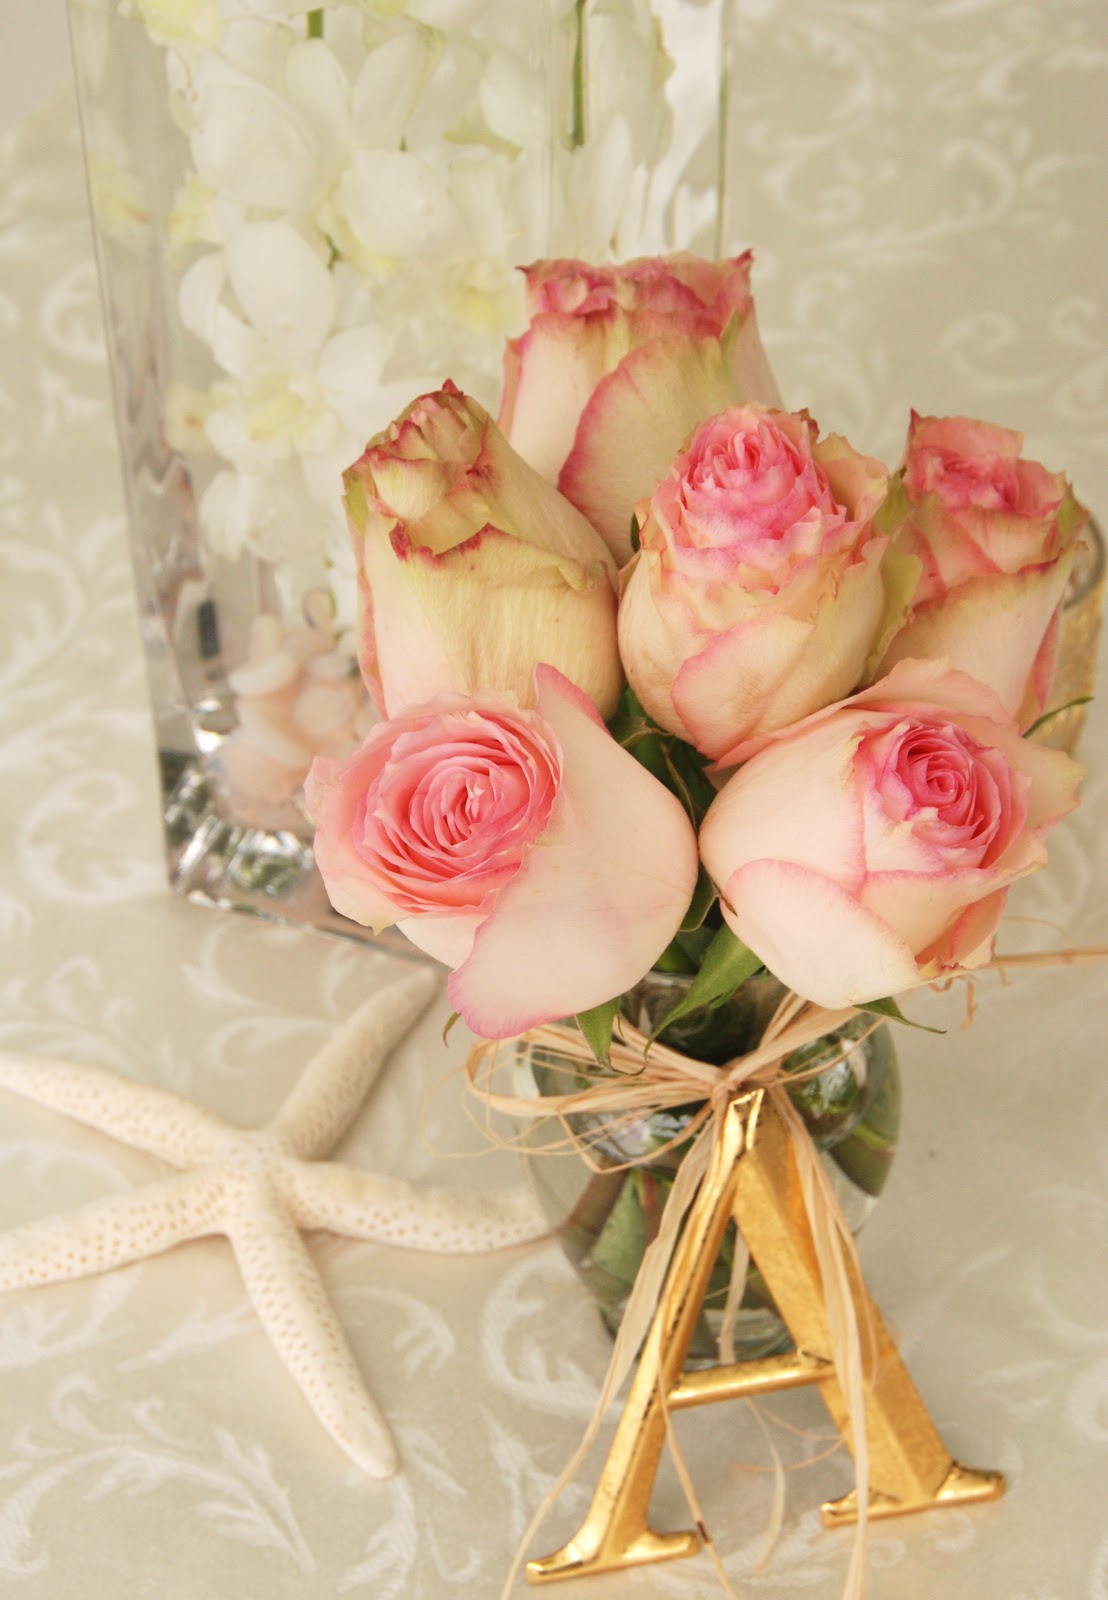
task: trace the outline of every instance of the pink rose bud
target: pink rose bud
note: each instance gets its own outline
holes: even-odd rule
[[[712,263],[684,253],[599,268],[576,261],[542,261],[526,269],[530,327],[507,347],[500,423],[514,447],[584,513],[622,565],[631,555],[630,520],[635,503],[651,491],[697,422],[740,400],[756,400],[773,406],[780,401],[758,334],[749,282],[752,257],[749,252],[733,260]]]
[[[719,889],[725,921],[783,982],[813,1001],[834,1008],[881,998],[986,962],[1010,883],[1046,863],[1042,836],[1074,806],[1081,769],[1065,755],[1025,740],[990,688],[942,663],[910,660],[865,691],[735,753],[746,760],[713,801],[700,830],[701,860]]]
[[[418,398],[344,475],[347,508],[359,569],[360,617],[359,659],[364,677],[380,708],[389,716],[449,689],[466,694],[489,689],[511,691],[524,706],[534,704],[534,667],[542,661],[556,667],[589,696],[606,716],[612,713],[624,686],[615,633],[615,566],[603,542],[578,512],[514,452],[484,410],[448,382],[441,391]]]
[[[641,551],[626,577],[618,624],[621,653],[632,689],[655,722],[724,762],[731,747],[755,734],[779,728],[849,693],[862,681],[867,662],[900,614],[886,590],[888,539],[875,533],[871,520],[885,494],[886,471],[834,435],[820,442],[810,417],[749,406],[733,407],[701,426],[642,508]]]
[[[1021,458],[1021,434],[964,418],[921,417],[913,412],[904,461],[879,520],[899,550],[917,557],[923,570],[906,625],[894,637],[881,665],[882,672],[906,657],[943,658],[991,686],[1024,727],[1047,707],[1056,653],[1057,621],[1077,538],[1088,520],[1062,474],[1052,474],[1039,463]]]
[[[509,1037],[532,1026],[590,1008],[624,991],[647,971],[677,931],[691,898],[698,873],[695,835],[680,802],[611,738],[589,700],[549,666],[537,670],[537,711],[521,710],[505,696],[445,696],[373,728],[358,753],[347,761],[316,759],[304,792],[316,825],[315,854],[331,901],[339,912],[377,931],[395,922],[416,946],[455,969],[448,983],[448,998],[474,1031],[485,1037]]]

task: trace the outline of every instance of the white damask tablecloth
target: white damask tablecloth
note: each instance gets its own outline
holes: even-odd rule
[[[404,1471],[384,1485],[359,1478],[316,1425],[255,1322],[224,1242],[208,1241],[108,1277],[0,1300],[0,1590],[14,1600],[239,1600],[495,1598],[526,1520],[574,1447],[596,1395],[609,1345],[553,1243],[463,1262],[318,1237],[312,1244],[364,1372],[396,1427]],[[1033,454],[1069,469],[1088,504],[1108,515],[1108,349],[1103,272],[1108,31],[1102,6],[981,0],[796,6],[741,0],[732,170],[739,199],[731,243],[754,242],[764,336],[788,399],[886,459],[898,454],[909,410],[962,411],[1024,428]],[[164,891],[153,757],[72,104],[67,99],[17,132],[0,165],[0,550],[0,808],[0,1048],[49,1052],[176,1088],[244,1125],[273,1111],[309,1054],[396,961],[346,941],[191,907]],[[1000,1504],[875,1526],[869,1592],[883,1600],[1105,1600],[1108,1595],[1108,1167],[1107,968],[981,981],[973,1027],[963,1031],[963,995],[920,997],[911,1009],[949,1033],[901,1035],[908,1106],[894,1180],[863,1241],[869,1280],[947,1443],[961,1460],[1006,1471],[1011,1490]],[[821,1531],[816,1504],[851,1480],[843,1453],[789,1475],[785,1526],[769,1566],[755,1572],[773,1492],[760,1430],[743,1405],[682,1417],[690,1463],[733,1580],[745,1595],[823,1599],[841,1591],[849,1536]],[[487,1153],[464,1115],[457,1073],[466,1042],[438,1037],[445,1006],[404,1047],[345,1147],[351,1161],[460,1185],[514,1182],[513,1158]],[[0,1227],[143,1183],[159,1164],[16,1099],[0,1094]],[[1096,706],[1087,732],[1085,805],[1053,838],[1051,869],[1021,888],[1008,945],[1108,941],[1108,707]],[[565,1600],[716,1595],[710,1567],[702,1559],[564,1587]],[[777,1397],[770,1428],[826,1429],[812,1391]],[[572,1532],[593,1483],[595,1460],[550,1522],[541,1549]],[[659,1526],[687,1525],[678,1485],[663,1474],[656,1507]]]

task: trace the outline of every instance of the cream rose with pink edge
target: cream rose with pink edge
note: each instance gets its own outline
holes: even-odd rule
[[[447,985],[450,1001],[474,1032],[495,1039],[602,1004],[635,983],[670,943],[688,907],[698,873],[695,835],[680,802],[611,738],[590,701],[553,668],[536,669],[536,710],[527,712],[506,695],[444,696],[373,728],[360,750],[346,762],[316,758],[305,793],[316,825],[315,853],[330,898],[337,911],[377,931],[395,923],[415,945],[454,969]]]
[[[892,641],[879,670],[885,671],[902,658],[944,658],[990,685],[1024,727],[1047,708],[1056,655],[1058,620],[1076,544],[1089,519],[1064,476],[1022,456],[1022,437],[1018,432],[967,418],[922,416],[912,412],[904,461],[894,479],[878,522],[898,550],[919,560],[921,571],[908,620]]]
[[[887,539],[872,527],[886,490],[886,469],[834,435],[821,440],[810,416],[746,405],[731,408],[700,426],[639,511],[641,550],[625,575],[618,621],[619,644],[629,681],[645,710],[662,727],[716,760],[748,737],[788,724],[854,690],[900,618],[919,563],[889,557]]]
[[[1043,835],[1074,806],[1081,768],[1067,757],[1027,741],[990,688],[943,663],[905,660],[871,688],[733,753],[742,762],[707,811],[700,833],[700,857],[719,890],[723,916],[736,935],[789,987],[820,1004],[836,1008],[885,997],[987,962],[1010,883],[1046,863]]]
[[[524,705],[534,704],[534,666],[541,661],[558,668],[609,716],[625,682],[616,643],[616,568],[604,543],[582,516],[513,450],[483,408],[448,381],[440,390],[417,397],[344,474],[347,511],[358,566],[360,607],[359,665],[378,707],[390,716],[448,689],[467,694],[487,689],[510,691]]]

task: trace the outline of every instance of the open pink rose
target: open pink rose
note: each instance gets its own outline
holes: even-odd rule
[[[647,971],[678,929],[693,892],[698,868],[694,833],[679,802],[611,738],[588,699],[555,670],[537,669],[537,711],[522,711],[505,696],[445,696],[374,728],[358,753],[347,761],[316,759],[305,790],[316,825],[315,853],[330,899],[339,912],[378,931],[395,922],[416,945],[454,969],[447,987],[451,1003],[476,1033],[486,1037],[509,1037],[531,1026],[590,1008],[625,990]]]
[[[592,698],[606,717],[613,711],[624,684],[615,637],[615,566],[602,540],[577,511],[514,452],[485,411],[448,381],[442,390],[416,399],[344,475],[347,508],[359,565],[360,659],[363,674],[380,708],[390,715],[449,689],[465,694],[487,689],[509,690],[525,705],[533,704],[535,664],[549,662]]]
[[[867,663],[888,628],[887,538],[876,534],[870,521],[885,495],[886,471],[833,435],[821,441],[808,414],[782,413],[750,405],[735,407],[701,425],[641,510],[641,550],[626,576],[618,623],[621,654],[631,686],[653,720],[715,759],[749,736],[783,726],[849,693],[862,680]]]
[[[986,961],[1010,883],[1046,863],[1042,835],[1075,804],[1080,768],[1066,756],[1023,739],[991,689],[941,663],[905,660],[874,686],[738,753],[746,762],[728,781],[709,809],[700,833],[701,860],[719,889],[725,921],[783,982],[811,1000],[834,1008],[884,997]]]
[[[584,513],[622,565],[631,555],[630,520],[634,505],[651,491],[696,423],[729,405],[747,399],[774,405],[780,401],[758,334],[749,282],[750,252],[729,261],[709,262],[684,253],[601,267],[570,260],[540,262],[526,269],[530,327],[507,351],[500,423],[514,447]]]
[[[908,657],[944,658],[990,685],[1024,726],[1046,708],[1055,659],[1058,614],[1073,558],[1075,541],[1088,518],[1062,476],[1021,457],[1021,434],[964,418],[922,417],[913,412],[904,461],[879,520],[897,548],[918,558],[923,569],[908,621],[892,641],[880,670]]]

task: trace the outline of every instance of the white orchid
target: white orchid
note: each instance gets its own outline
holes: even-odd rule
[[[289,560],[315,547],[327,554],[343,536],[340,471],[359,451],[368,430],[380,423],[380,397],[365,376],[380,371],[382,334],[373,324],[338,329],[335,323],[340,283],[312,246],[286,221],[244,222],[230,238],[225,251],[201,256],[181,281],[180,308],[184,325],[206,342],[225,377],[211,386],[203,426],[208,441],[236,470],[217,476],[204,498],[204,519],[210,535],[223,554],[236,555],[246,546],[271,562]]]

